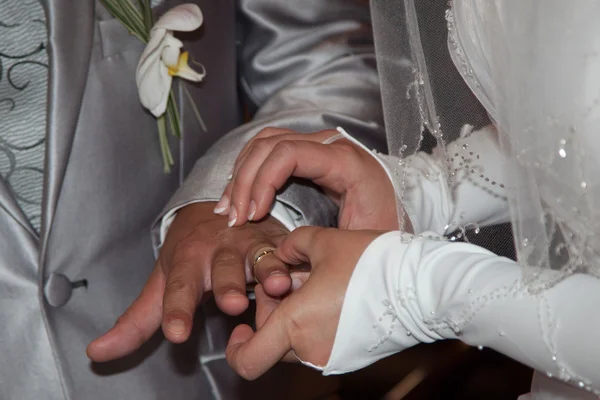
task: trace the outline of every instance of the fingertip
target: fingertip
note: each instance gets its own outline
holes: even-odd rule
[[[253,219],[254,221],[258,221],[270,214],[275,194],[273,197],[269,199],[266,195],[264,200],[257,200],[257,208],[255,213],[254,214]]]
[[[102,347],[101,342],[101,338],[97,338],[87,345],[86,350],[86,356],[93,361],[99,361],[98,358],[98,354],[99,356],[97,349],[98,347]]]
[[[289,274],[285,273],[276,273],[268,276],[262,283],[263,288],[266,294],[270,296],[277,297],[283,296],[289,292],[292,286],[292,280]]]
[[[237,316],[241,314],[246,311],[249,305],[249,300],[247,296],[243,293],[238,290],[233,289],[228,291],[221,295],[215,295],[215,300],[217,303],[217,305],[222,311],[231,316]]]
[[[251,189],[251,197],[256,205],[256,209],[255,220],[265,217],[269,213],[276,198],[276,195],[278,188],[274,187],[268,179],[270,179],[270,175],[263,173],[259,171]],[[286,182],[289,176],[286,176]],[[272,171],[268,172],[272,174]]]
[[[190,316],[176,315],[171,315],[166,317],[162,325],[163,332],[165,336],[170,342],[175,343],[182,343],[186,341],[189,337],[191,330],[192,324]]]
[[[213,211],[215,214],[220,215],[226,215],[229,213],[229,209],[230,203],[229,197],[227,194],[223,194],[223,195],[219,201],[216,205]]]
[[[231,334],[225,351],[226,359],[231,368],[241,375],[244,379],[251,380],[255,379],[257,376],[245,367],[246,361],[240,351],[247,342],[254,336],[254,332],[250,326],[243,324],[235,327]]]
[[[92,341],[86,348],[86,355],[94,362],[105,362],[120,358],[135,350],[140,346],[136,343],[131,343],[128,337],[122,336],[120,341],[119,338],[119,334],[115,332],[115,326],[106,333]]]
[[[254,333],[253,329],[249,325],[243,324],[239,324],[241,325],[236,326],[232,332],[229,339],[227,346],[227,352],[229,353],[231,347],[237,346],[241,345],[245,343],[253,337]]]
[[[294,291],[298,290],[306,283],[310,276],[310,271],[296,271],[291,275],[292,279],[292,289],[290,290]]]
[[[238,215],[236,207],[232,206],[231,206],[229,210],[229,214],[228,227],[232,227],[235,226],[238,221]]]
[[[234,226],[238,227],[244,225],[248,220],[248,211],[247,207],[246,202],[239,194],[232,193],[231,202],[231,206],[229,212],[229,220],[228,224],[230,228]]]
[[[253,272],[256,280],[261,283],[264,290],[269,296],[278,297],[287,293],[291,286],[291,279],[289,274],[288,267],[272,254],[271,247],[268,252],[263,249],[258,251],[258,259],[255,254]]]
[[[248,220],[251,221],[253,220],[257,211],[257,205],[255,201],[253,200],[251,200],[249,205]]]

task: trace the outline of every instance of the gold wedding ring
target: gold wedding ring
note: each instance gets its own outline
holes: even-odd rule
[[[273,248],[267,248],[262,250],[256,255],[256,256],[253,262],[253,273],[256,283],[260,283],[256,275],[256,267],[261,260],[265,257],[275,252]]]

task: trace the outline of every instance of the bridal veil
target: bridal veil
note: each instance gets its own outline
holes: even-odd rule
[[[600,246],[600,192],[600,26],[597,22],[600,6],[596,0],[578,0],[577,4],[562,0],[456,0],[447,14],[449,41],[456,66],[497,127],[503,151],[512,159],[507,181],[500,183],[507,188],[517,255],[532,291],[545,290],[572,273],[581,272],[600,275],[598,255]],[[449,113],[440,104],[448,101],[443,79],[432,77],[432,58],[427,52],[428,43],[423,40],[429,29],[427,16],[417,12],[416,0],[379,0],[378,12],[373,14],[375,33],[386,32],[377,49],[390,154],[399,155],[402,159],[423,148],[428,136],[435,139],[436,151],[443,152],[442,163],[453,156],[446,152],[448,143],[458,137],[460,131],[454,127],[459,116]],[[463,171],[445,169],[444,179],[451,189],[456,176],[470,175],[472,179],[487,179],[469,166],[469,159],[464,159]],[[539,274],[542,269],[560,270],[561,274]],[[402,160],[395,171],[397,175],[405,174]],[[463,227],[477,226],[464,220]],[[398,203],[402,202],[401,187]]]

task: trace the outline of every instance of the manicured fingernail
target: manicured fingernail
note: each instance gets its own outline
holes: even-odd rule
[[[249,205],[249,211],[248,220],[252,221],[255,214],[257,210],[257,206],[254,200],[252,200]]]
[[[216,214],[221,214],[229,208],[229,198],[227,195],[223,195],[215,207],[214,211],[212,211]]]
[[[294,277],[292,280],[292,289],[295,290],[299,289],[303,284],[301,280],[298,278]]]
[[[231,181],[233,177],[233,173],[232,173],[228,175],[227,180],[230,181]]]
[[[231,206],[229,214],[229,219],[228,226],[231,227],[236,223],[237,217],[237,212],[234,206]]]
[[[171,332],[178,335],[185,333],[185,325],[183,321],[178,319],[172,321],[168,324],[167,329]]]

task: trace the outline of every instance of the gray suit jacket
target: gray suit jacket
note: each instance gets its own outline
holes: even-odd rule
[[[317,381],[306,370],[282,365],[261,381],[240,382],[226,365],[222,355],[230,330],[240,319],[226,319],[209,304],[198,313],[197,331],[186,345],[174,346],[164,342],[159,334],[133,356],[111,363],[93,366],[85,356],[85,347],[91,340],[108,329],[138,294],[154,264],[149,228],[173,193],[182,186],[169,207],[195,200],[216,199],[242,142],[265,126],[275,125],[310,131],[343,125],[372,147],[385,148],[368,8],[364,0],[278,0],[196,0],[205,14],[205,24],[199,32],[182,36],[186,47],[209,71],[205,83],[189,86],[209,130],[202,133],[184,100],[179,104],[183,120],[183,141],[170,141],[177,165],[169,176],[163,173],[154,119],[139,104],[133,73],[143,46],[93,0],[45,0],[49,26],[49,90],[47,148],[41,234],[35,233],[15,202],[8,187],[0,181],[0,323],[4,330],[0,338],[0,399],[20,400],[37,399],[255,399],[307,399],[331,388],[331,381]],[[308,222],[329,226],[335,219],[335,209],[315,190],[292,184],[281,199],[298,208]],[[252,123],[244,125],[240,106],[244,100],[255,115]],[[89,287],[71,290],[69,282],[86,279]],[[167,0],[162,9],[177,4],[180,0]],[[180,184],[200,157],[185,185]]]

